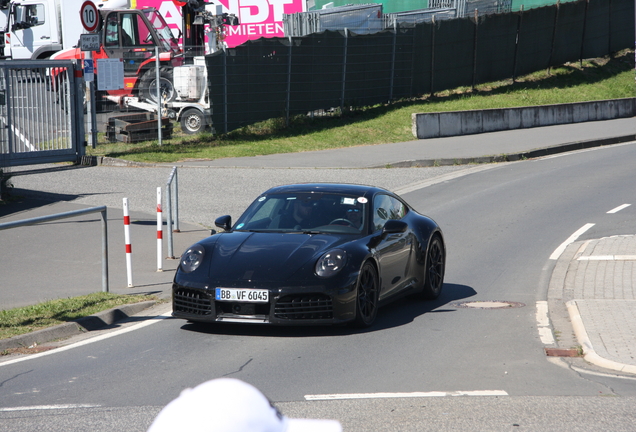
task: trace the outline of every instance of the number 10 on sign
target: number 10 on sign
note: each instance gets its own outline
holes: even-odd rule
[[[88,0],[82,4],[80,11],[80,16],[82,24],[85,29],[90,32],[96,30],[98,23],[98,13],[97,8],[93,2]]]

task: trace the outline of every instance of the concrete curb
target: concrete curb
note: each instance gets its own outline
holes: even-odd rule
[[[548,156],[561,153],[629,142],[636,141],[636,134],[630,134],[609,138],[579,141],[517,153],[469,158],[441,159],[432,159],[414,160],[391,163],[369,167],[370,168],[396,168],[419,167],[445,166],[492,163],[511,162],[522,160]]]
[[[21,348],[53,341],[54,340],[66,338],[79,334],[104,328],[117,322],[128,318],[140,312],[157,304],[157,301],[151,300],[117,307],[71,322],[66,323],[6,339],[0,339],[0,351],[15,348]]]
[[[419,139],[446,137],[536,127],[633,117],[636,113],[636,98],[617,99],[534,106],[444,112],[422,113],[412,113],[412,131],[414,136]]]
[[[621,372],[636,374],[636,366],[624,364],[603,358],[597,354],[593,347],[583,323],[578,307],[575,300],[569,300],[566,304],[575,334],[582,347],[584,355],[584,359],[588,362],[604,368]]]
[[[137,162],[121,159],[104,156],[92,156],[86,155],[81,158],[80,164],[86,166],[99,166],[97,165],[116,167],[154,167],[158,164],[151,163]]]

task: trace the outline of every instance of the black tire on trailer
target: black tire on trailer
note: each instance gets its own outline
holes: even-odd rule
[[[150,103],[157,103],[156,76],[156,68],[150,68],[142,76],[139,83],[140,98]],[[173,73],[172,69],[165,67],[161,67],[159,70],[160,93],[161,93],[162,102],[173,102],[177,97],[177,93],[173,83]]]
[[[196,108],[188,108],[183,111],[180,117],[181,131],[187,134],[197,134],[203,132],[207,126],[205,116],[203,112]]]

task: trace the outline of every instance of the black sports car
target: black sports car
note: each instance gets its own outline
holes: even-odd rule
[[[397,195],[377,187],[342,184],[297,184],[272,188],[259,196],[233,225],[230,216],[219,217],[214,224],[226,231],[207,237],[189,248],[182,256],[173,284],[173,316],[197,322],[234,322],[284,325],[354,323],[363,327],[374,323],[379,305],[404,294],[419,293],[423,298],[433,299],[439,296],[443,285],[446,251],[441,229],[433,220],[416,212]]]

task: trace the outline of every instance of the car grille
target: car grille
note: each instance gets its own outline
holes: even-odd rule
[[[179,312],[196,315],[212,315],[212,305],[209,297],[205,294],[199,291],[185,288],[179,288],[174,292],[173,301],[173,307],[174,311]]]
[[[281,298],[276,302],[275,311],[274,310],[275,317],[280,319],[301,320],[324,319],[333,319],[333,311],[332,300],[329,296],[322,294],[311,294],[309,295],[288,295]]]

